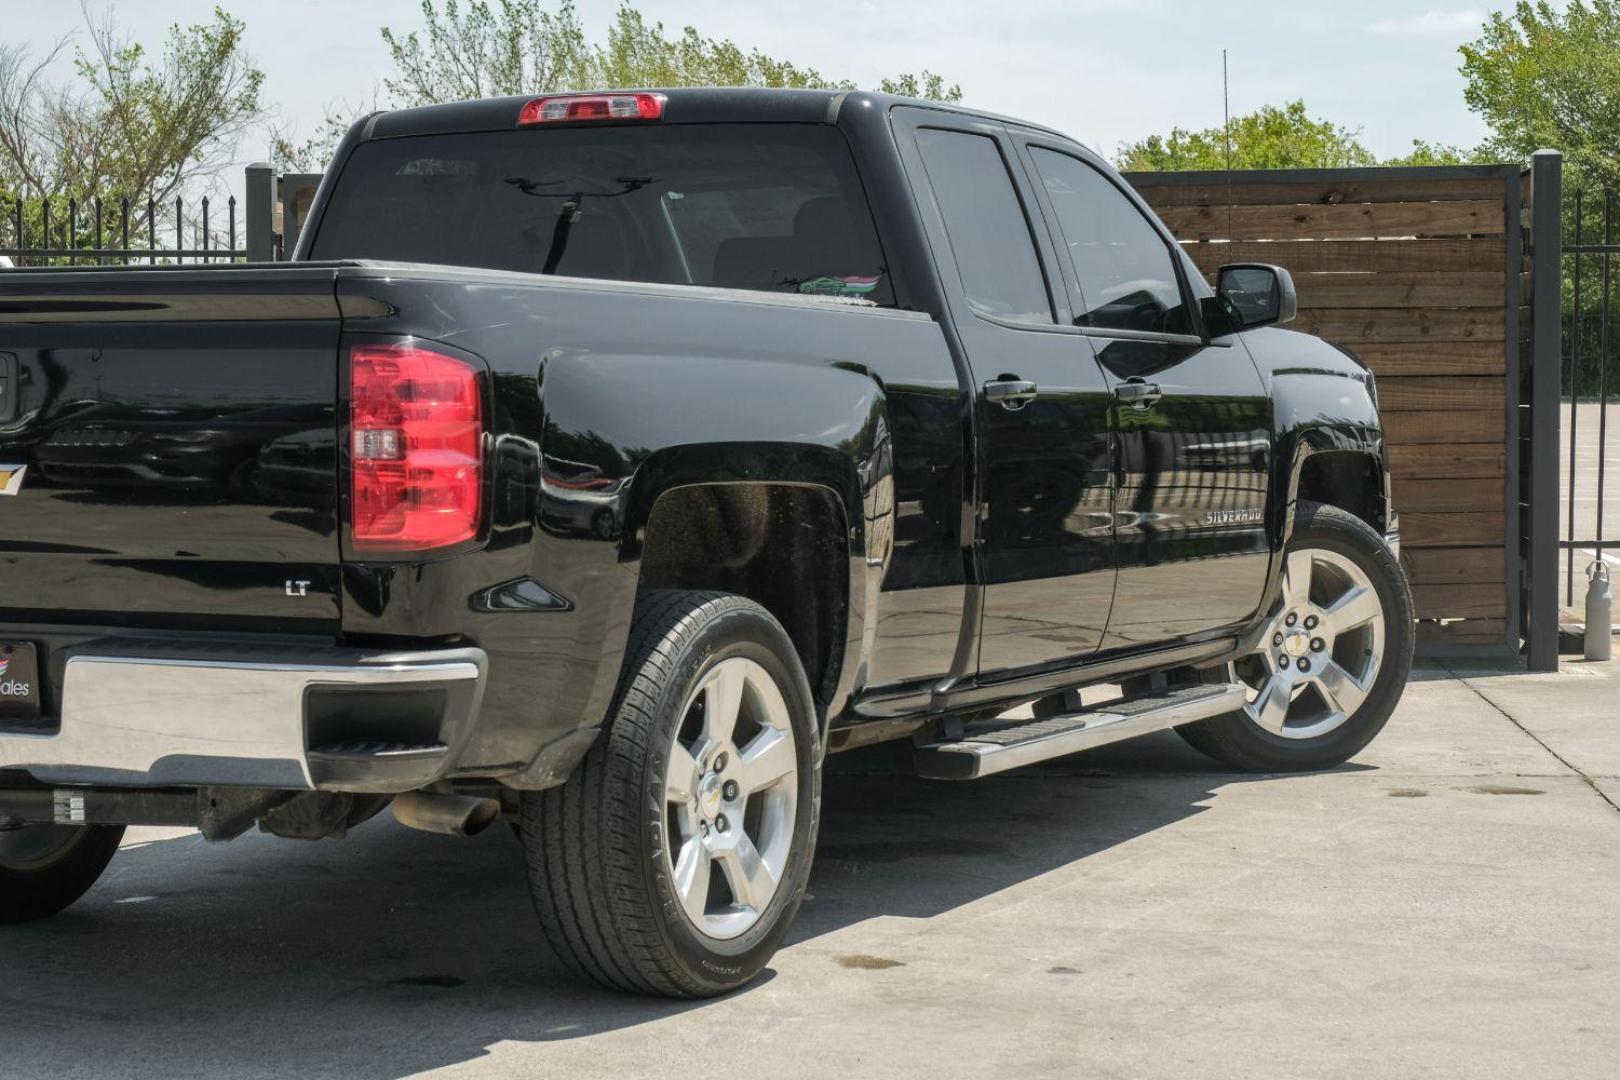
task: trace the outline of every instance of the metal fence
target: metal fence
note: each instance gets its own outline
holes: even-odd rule
[[[20,266],[165,265],[279,261],[289,257],[322,175],[318,174],[276,174],[269,164],[257,163],[245,167],[243,202],[232,195],[222,200],[203,197],[189,204],[183,197],[161,200],[148,196],[0,198],[0,253]]]
[[[0,255],[8,256],[19,266],[47,266],[214,263],[246,259],[246,249],[238,246],[238,208],[235,196],[227,197],[222,216],[216,202],[204,196],[189,211],[182,197],[169,200],[94,197],[82,202],[76,199],[0,199]]]
[[[1564,606],[1579,607],[1583,593],[1582,582],[1589,567],[1598,561],[1620,566],[1612,551],[1620,542],[1606,538],[1605,509],[1620,493],[1613,490],[1620,470],[1610,471],[1608,458],[1620,453],[1620,444],[1609,443],[1610,401],[1620,397],[1620,316],[1616,301],[1620,268],[1614,261],[1620,250],[1617,240],[1617,195],[1615,191],[1577,192],[1568,203],[1563,273],[1563,337],[1562,394],[1567,410],[1560,545],[1564,563]]]

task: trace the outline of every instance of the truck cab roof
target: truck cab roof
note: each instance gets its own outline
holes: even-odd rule
[[[666,96],[667,104],[661,123],[836,123],[866,115],[879,118],[898,105],[927,108],[1040,131],[1066,138],[1060,132],[1032,122],[941,102],[870,91],[741,87],[688,88],[591,91],[603,93],[657,92]],[[523,104],[546,94],[535,94],[483,99],[380,112],[368,118],[361,136],[363,140],[423,135],[508,129],[515,126]]]

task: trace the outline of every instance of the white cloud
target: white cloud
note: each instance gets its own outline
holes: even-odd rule
[[[1379,34],[1406,35],[1433,35],[1477,32],[1486,18],[1481,11],[1471,9],[1450,11],[1432,10],[1415,15],[1376,21],[1368,27],[1371,32]]]

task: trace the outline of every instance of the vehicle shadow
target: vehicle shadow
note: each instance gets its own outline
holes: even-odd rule
[[[387,1080],[478,1059],[499,1043],[565,1040],[640,1025],[725,1002],[674,1003],[601,992],[574,980],[546,948],[529,905],[517,841],[504,826],[467,841],[413,833],[384,817],[341,842],[299,843],[250,834],[228,845],[208,845],[192,834],[128,846],[90,897],[52,921],[0,930],[0,1039],[8,1076],[336,1075]],[[830,759],[816,871],[787,948],[880,916],[929,919],[1203,812],[1220,787],[1265,779],[1221,773],[1167,733],[1011,775],[959,786],[925,782],[906,772],[904,755],[882,749]],[[741,994],[768,987],[771,973]]]

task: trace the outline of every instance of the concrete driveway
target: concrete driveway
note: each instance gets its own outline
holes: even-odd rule
[[[572,982],[546,951],[528,907],[515,839],[502,827],[468,842],[419,835],[380,819],[341,843],[302,844],[253,835],[220,847],[174,831],[136,830],[100,887],[55,922],[0,931],[0,1075],[7,1077],[509,1076],[734,1078],[1028,1076],[1244,1078],[1614,1076],[1620,1037],[1620,666],[1570,664],[1561,675],[1455,677],[1442,670],[1420,672],[1386,734],[1356,763],[1326,775],[1257,778],[1219,773],[1171,734],[970,786],[931,785],[905,776],[882,755],[836,759],[811,898],[772,974],[729,1000],[684,1005],[609,995]]]

